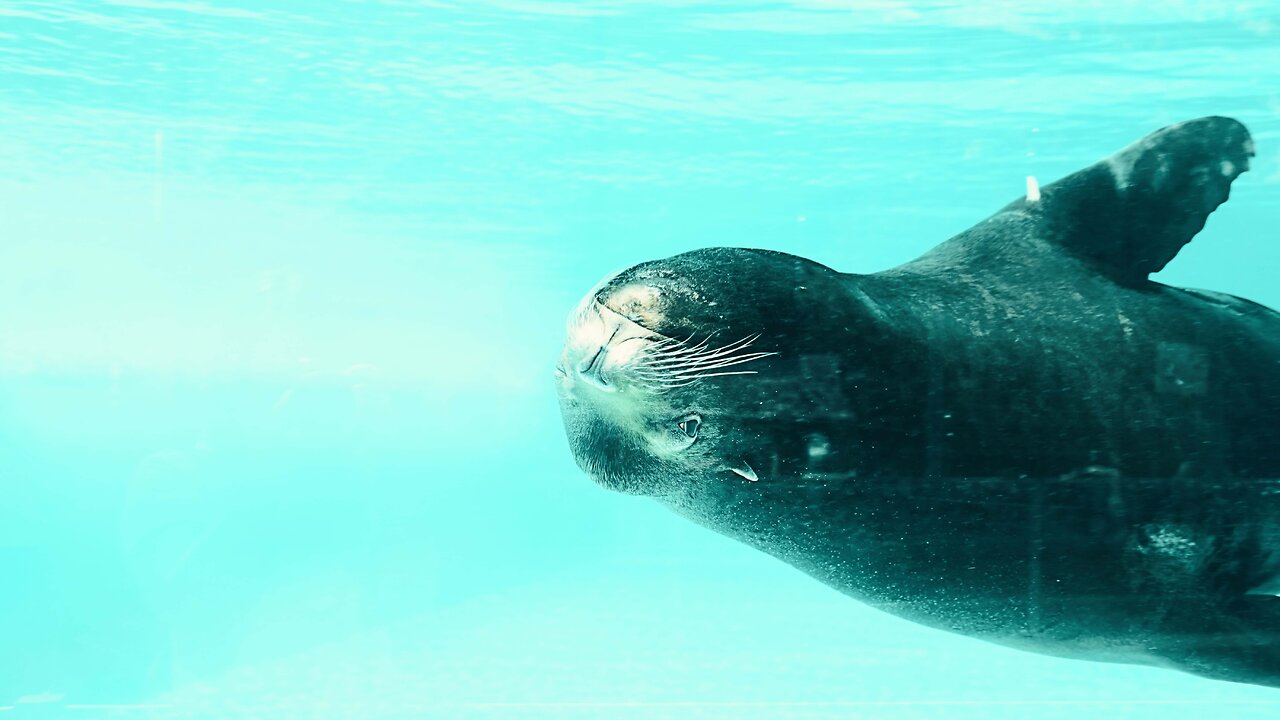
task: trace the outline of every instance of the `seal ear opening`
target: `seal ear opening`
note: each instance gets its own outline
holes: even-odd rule
[[[760,479],[753,468],[745,460],[741,460],[737,466],[731,467],[728,469],[750,482],[756,482]]]

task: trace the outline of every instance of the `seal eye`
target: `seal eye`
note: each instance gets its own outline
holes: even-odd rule
[[[696,438],[701,421],[699,417],[695,416],[690,416],[678,422],[678,426],[685,435],[691,439]]]

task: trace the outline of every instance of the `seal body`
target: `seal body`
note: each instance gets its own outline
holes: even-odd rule
[[[1214,292],[1173,288],[1147,279],[1202,228],[1254,151],[1247,131],[1233,119],[1207,118],[1163,129],[1110,157],[1009,206],[915,261],[876,275],[845,274],[793,255],[719,247],[637,265],[594,288],[571,317],[557,378],[570,446],[582,468],[604,486],[656,498],[696,522],[767,551],[867,604],[921,623],[1036,652],[1087,659],[1160,665],[1221,679],[1280,687],[1280,542],[1280,314],[1249,301]]]

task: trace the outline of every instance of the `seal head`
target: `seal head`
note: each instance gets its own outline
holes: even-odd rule
[[[852,417],[851,395],[877,401],[878,393],[857,386],[867,378],[865,369],[891,340],[876,303],[839,273],[811,260],[775,251],[712,247],[638,265],[608,278],[589,292],[569,318],[566,345],[556,372],[567,434],[577,462],[596,482],[613,489],[654,496],[680,504],[692,492],[719,483],[754,483],[795,474],[811,455],[827,453],[827,438]],[[797,427],[807,428],[805,449],[778,456],[778,438],[791,436]]]
[[[751,292],[733,283],[736,270],[749,270],[743,265],[809,265],[808,261],[775,253],[721,250],[687,254],[670,260],[640,265],[606,279],[586,296],[569,317],[566,344],[556,369],[562,412],[574,458],[591,477],[605,487],[629,493],[668,497],[686,485],[729,475],[752,482],[759,478],[746,455],[756,443],[740,422],[754,396],[731,381],[766,370],[779,361],[779,337],[756,302],[745,296]],[[742,276],[759,277],[757,266]]]

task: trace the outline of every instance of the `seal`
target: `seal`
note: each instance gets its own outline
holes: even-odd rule
[[[1100,162],[1025,196],[912,262],[875,274],[846,274],[794,255],[755,249],[711,248],[637,265],[602,281],[571,314],[556,379],[570,448],[581,469],[606,488],[655,498],[695,522],[772,554],[860,601],[922,624],[1030,651],[1075,658],[1162,666],[1223,680],[1280,687],[1280,552],[1280,313],[1222,293],[1172,287],[1149,279],[1198,233],[1255,152],[1246,127],[1229,118],[1209,117],[1164,128]]]

